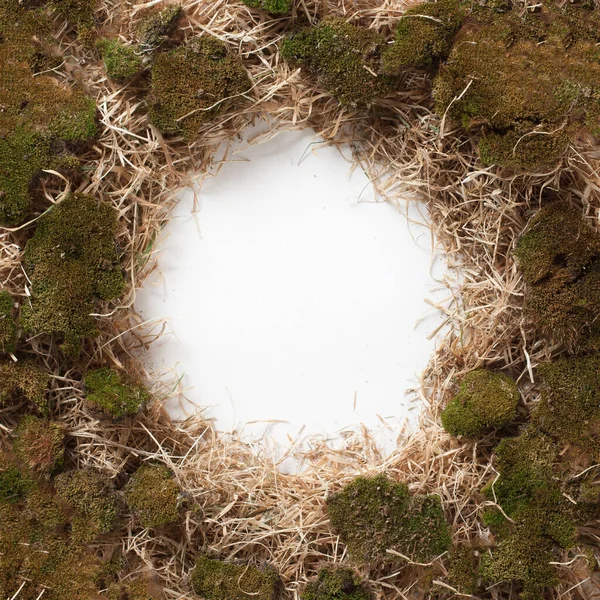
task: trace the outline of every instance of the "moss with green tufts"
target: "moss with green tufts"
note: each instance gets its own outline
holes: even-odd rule
[[[142,60],[135,47],[126,45],[115,39],[110,39],[104,38],[97,41],[96,46],[100,52],[102,57],[107,75],[116,82],[124,83],[131,79],[141,72],[143,68]]]
[[[136,579],[136,580],[118,583],[115,583],[109,586],[106,592],[106,597],[110,600],[155,600],[159,597],[151,591],[151,586],[148,581],[141,579]]]
[[[99,4],[99,0],[50,0],[49,4],[51,8],[71,25],[79,34],[83,39],[87,39],[96,25],[95,12]]]
[[[154,51],[166,42],[175,29],[178,20],[184,12],[179,5],[171,5],[160,11],[148,15],[142,19],[137,31],[137,36],[140,46],[143,51],[150,52]]]
[[[55,479],[55,486],[58,494],[75,512],[72,523],[73,536],[76,540],[84,542],[90,541],[103,534],[110,532],[116,525],[119,511],[116,493],[111,480],[106,476],[91,469],[78,469],[58,475]]]
[[[4,502],[13,503],[20,502],[26,495],[33,485],[31,478],[23,474],[14,462],[14,459],[5,452],[0,452],[0,507]]]
[[[11,402],[27,401],[33,405],[42,413],[47,413],[49,408],[47,393],[49,381],[49,376],[33,362],[22,362],[16,363],[12,362],[0,362],[0,407]]]
[[[463,15],[457,2],[453,0],[439,0],[435,2],[425,2],[411,8],[404,13],[396,25],[394,42],[383,53],[381,63],[381,72],[390,75],[395,75],[404,70],[412,68],[427,69],[435,66],[449,54],[452,41],[461,24]]]
[[[600,53],[597,45],[600,40],[600,14],[581,5],[560,10],[553,2],[544,2],[537,13],[528,12],[522,17],[510,10],[501,14],[492,10],[474,10],[458,33],[447,60],[441,67],[433,86],[438,114],[448,116],[478,138],[481,160],[486,164],[496,164],[526,170],[538,170],[556,164],[565,152],[573,135],[585,128],[596,136],[600,130]]]
[[[25,329],[34,333],[59,334],[63,337],[62,347],[65,354],[72,355],[79,351],[83,339],[97,335],[96,321],[91,313],[95,312],[97,299],[106,301],[118,298],[123,292],[124,284],[115,237],[117,223],[115,210],[107,204],[88,196],[71,195],[39,219],[35,234],[27,243],[25,249],[25,266],[32,285],[32,296],[29,304],[24,306],[22,312],[22,324]]]
[[[281,55],[286,61],[303,66],[315,73],[321,85],[329,92],[344,106],[366,109],[377,96],[385,95],[390,89],[393,79],[379,74],[381,55],[385,47],[385,40],[377,31],[353,25],[340,18],[322,20],[318,25],[305,29],[286,38],[281,47]]]
[[[251,597],[257,600],[274,600],[278,597],[280,579],[277,573],[270,569],[260,569],[253,566],[241,564],[234,564],[219,560],[209,558],[205,556],[200,556],[190,576],[191,585],[196,594],[207,600],[247,600]]]
[[[152,67],[152,79],[149,100],[149,114],[151,122],[163,133],[181,135],[186,138],[191,139],[195,137],[203,124],[234,105],[237,99],[252,87],[248,76],[240,60],[228,52],[226,46],[215,37],[203,36],[192,41],[186,45],[158,54]]]
[[[15,456],[26,471],[37,477],[48,477],[56,472],[62,467],[64,459],[64,442],[65,434],[62,426],[57,423],[29,415],[23,418],[19,423],[14,432],[13,448]]]
[[[11,295],[4,290],[0,294],[0,353],[13,353],[16,348],[16,343],[18,335],[18,330],[17,325],[13,317],[14,307],[14,301]]]
[[[147,464],[141,466],[131,478],[125,489],[125,500],[132,511],[144,527],[159,527],[177,523],[179,519],[178,500],[180,491],[171,471],[166,466],[159,464]]]
[[[524,303],[524,314],[546,334],[565,344],[572,350],[581,351],[600,350],[600,249],[600,236],[583,217],[580,210],[565,200],[556,200],[547,204],[531,219],[525,232],[519,239],[515,253],[526,284]]]
[[[480,558],[479,553],[469,546],[464,545],[462,546],[453,547],[449,553],[448,560],[447,575],[446,579],[448,583],[460,593],[470,595],[475,594],[478,588]]]
[[[427,562],[448,550],[451,540],[448,525],[445,520],[440,498],[436,495],[412,495],[405,484],[394,482],[383,474],[372,478],[358,477],[339,492],[327,499],[327,511],[332,527],[340,536],[342,542],[346,544],[352,557],[363,564],[394,559],[386,550],[395,551],[417,562]]]
[[[474,436],[479,435],[490,429],[500,428],[513,421],[516,415],[516,409],[520,396],[517,386],[514,380],[505,374],[492,372],[486,369],[477,369],[467,374],[461,381],[459,391],[441,413],[441,422],[446,431],[455,436]]]
[[[292,8],[292,0],[242,0],[245,4],[252,8],[264,11],[276,15],[285,14],[290,12]]]
[[[301,596],[301,600],[369,600],[373,597],[360,577],[351,569],[332,566],[320,569],[316,579],[309,582]]]
[[[88,371],[85,375],[84,382],[87,390],[86,405],[92,412],[99,412],[114,419],[118,419],[136,415],[149,399],[149,394],[144,386],[130,379],[125,373],[121,373],[106,367]]]

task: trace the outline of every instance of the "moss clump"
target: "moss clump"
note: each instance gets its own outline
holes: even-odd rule
[[[242,0],[245,4],[252,8],[262,10],[275,15],[289,13],[292,8],[292,0]]]
[[[13,318],[14,302],[11,295],[3,290],[0,294],[0,352],[5,353],[13,353],[16,348],[16,343],[18,332],[17,326]]]
[[[48,403],[47,392],[49,380],[48,375],[32,362],[13,363],[13,362],[0,363],[0,407],[5,405],[13,401],[27,401],[35,406],[40,412],[45,413],[48,411]]]
[[[106,592],[106,597],[110,600],[155,600],[159,597],[151,592],[149,583],[147,581],[140,579],[139,579],[125,583],[117,583],[110,585]]]
[[[382,56],[381,65],[381,72],[390,75],[394,75],[411,68],[431,68],[447,56],[450,50],[452,40],[461,24],[463,16],[458,4],[452,0],[440,0],[436,2],[427,2],[411,8],[402,15],[396,27],[394,43],[386,49]]]
[[[151,90],[149,98],[149,114],[151,122],[164,134],[178,134],[190,139],[197,135],[202,125],[234,104],[235,97],[240,96],[250,88],[250,80],[239,59],[229,54],[225,45],[214,37],[205,36],[196,39],[186,45],[159,54],[153,63]]]
[[[183,12],[180,6],[176,5],[172,5],[156,13],[151,14],[145,17],[141,22],[137,32],[137,37],[142,50],[152,52],[166,42],[174,30],[178,20]]]
[[[48,477],[62,467],[64,459],[64,430],[58,423],[38,418],[34,416],[27,416],[20,421],[14,433],[13,450],[21,465],[29,472],[38,477]]]
[[[441,419],[444,429],[452,435],[473,436],[479,435],[489,429],[502,427],[514,420],[516,413],[516,409],[520,396],[517,386],[513,379],[504,374],[494,372],[484,369],[478,369],[467,374],[461,381],[459,391],[450,402],[441,414]]]
[[[279,577],[275,571],[268,569],[260,569],[249,565],[235,564],[200,556],[190,576],[191,585],[196,594],[207,600],[247,600],[252,597],[258,600],[274,600],[278,597]]]
[[[143,65],[142,60],[134,47],[128,46],[117,40],[107,38],[97,41],[96,46],[99,50],[103,59],[106,72],[108,76],[116,82],[123,83],[131,79],[143,70]]]
[[[538,369],[543,385],[540,401],[533,412],[532,419],[535,426],[564,444],[571,444],[590,452],[595,456],[600,456],[597,447],[597,431],[600,424],[600,356],[596,354],[578,358],[567,358],[540,365]]]
[[[126,375],[105,367],[99,369],[88,371],[85,376],[84,382],[87,390],[86,405],[91,411],[98,411],[107,416],[117,419],[137,414],[142,406],[149,400],[149,394],[143,385],[133,382]]]
[[[32,486],[32,480],[28,477],[23,475],[12,459],[5,453],[0,453],[0,507],[4,502],[17,503],[23,499]]]
[[[50,7],[54,10],[64,19],[75,28],[75,29],[84,39],[88,37],[95,26],[95,11],[98,6],[98,0],[50,0]]]
[[[67,354],[75,354],[79,351],[83,338],[97,336],[95,320],[91,315],[94,311],[97,299],[108,301],[119,297],[123,293],[124,281],[119,264],[119,254],[115,244],[116,212],[111,206],[89,196],[71,195],[39,219],[35,234],[27,243],[25,249],[25,264],[32,286],[32,296],[29,305],[24,306],[22,312],[22,323],[25,329],[34,333],[61,334],[63,338],[63,351]]]
[[[99,535],[108,533],[115,527],[119,511],[115,489],[109,478],[91,469],[80,469],[61,474],[55,478],[55,486],[58,494],[76,513],[72,523],[73,535],[75,539],[83,541],[90,541]]]
[[[144,527],[155,527],[173,524],[179,521],[178,506],[179,488],[174,479],[172,473],[166,466],[158,464],[148,464],[140,467],[132,477],[125,488],[125,499],[132,512],[137,516]]]
[[[374,30],[362,28],[347,22],[339,17],[322,21],[316,26],[301,31],[285,39],[281,47],[281,55],[286,61],[303,66],[316,74],[321,85],[343,105],[355,108],[367,108],[375,97],[385,94],[390,88],[392,79],[379,75],[381,54],[385,46],[385,39]]]
[[[478,587],[479,571],[479,555],[474,549],[468,546],[461,546],[452,549],[449,554],[447,579],[449,584],[456,589],[462,594],[472,595],[476,593]]]
[[[369,600],[373,597],[357,574],[351,569],[340,567],[325,567],[320,570],[316,579],[308,583],[303,594],[301,596],[302,600]]]
[[[564,497],[561,480],[555,470],[559,450],[550,438],[530,428],[517,438],[503,440],[496,449],[497,468],[500,475],[497,481],[486,488],[485,493],[499,504],[512,521],[503,520],[498,511],[492,520],[500,539],[497,548],[483,558],[481,572],[485,580],[497,583],[515,581],[519,582],[523,589],[521,597],[529,600],[540,598],[544,589],[557,583],[555,566],[550,563],[557,561],[557,548],[569,548],[574,544],[575,530],[571,505]]]
[[[543,331],[569,347],[579,351],[600,349],[600,246],[600,236],[586,221],[579,210],[565,201],[554,201],[545,206],[535,214],[518,243],[515,254],[527,285],[525,294],[524,307],[525,314]]]
[[[372,478],[358,477],[339,492],[327,499],[327,510],[331,524],[355,560],[366,563],[393,558],[385,551],[389,549],[399,552],[417,562],[427,562],[448,550],[451,540],[448,526],[444,517],[440,497],[436,495],[410,495],[407,485],[393,482],[383,474]]]
[[[496,164],[528,170],[533,170],[555,164],[564,153],[572,136],[584,127],[597,136],[600,111],[600,54],[597,47],[600,18],[598,11],[577,7],[561,10],[551,3],[544,3],[542,9],[534,14],[529,12],[523,18],[510,11],[500,15],[492,10],[474,11],[456,37],[447,61],[442,65],[433,86],[438,114],[446,114],[478,137],[481,160],[486,164]]]

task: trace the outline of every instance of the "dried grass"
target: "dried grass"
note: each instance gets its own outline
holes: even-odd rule
[[[141,83],[122,87],[107,80],[95,55],[77,42],[59,22],[57,35],[66,56],[63,70],[97,98],[103,132],[84,157],[89,170],[80,182],[48,175],[40,184],[49,202],[58,202],[69,188],[102,196],[118,209],[122,228],[118,239],[132,286],[120,305],[99,316],[102,335],[87,346],[83,360],[66,370],[56,346],[46,338],[30,338],[22,353],[33,356],[52,373],[52,398],[60,419],[68,426],[68,455],[73,464],[101,466],[119,482],[143,460],[159,459],[172,468],[188,500],[185,520],[180,528],[158,534],[130,524],[123,548],[136,554],[165,586],[167,598],[191,598],[186,577],[199,550],[215,551],[225,558],[272,564],[282,575],[288,595],[293,598],[321,564],[346,560],[345,549],[331,532],[324,509],[325,497],[357,475],[384,472],[408,483],[415,492],[440,493],[457,542],[477,540],[485,546],[487,534],[476,518],[484,502],[476,492],[495,474],[490,459],[494,438],[484,438],[475,443],[459,443],[441,430],[436,416],[462,374],[483,364],[506,370],[521,382],[526,406],[536,402],[535,365],[562,353],[562,348],[538,337],[521,316],[523,285],[512,255],[516,239],[546,189],[569,189],[582,205],[593,224],[598,225],[600,202],[599,151],[583,139],[558,167],[550,172],[521,175],[479,165],[473,143],[431,111],[428,77],[418,74],[406,75],[404,89],[376,103],[368,116],[340,108],[308,75],[281,62],[276,48],[291,20],[267,18],[232,0],[184,0],[183,39],[210,32],[241,56],[255,85],[239,108],[208,124],[193,143],[165,139],[147,122]],[[176,200],[175,191],[195,173],[208,173],[218,144],[236,137],[248,124],[268,118],[281,129],[311,127],[332,143],[350,143],[356,163],[366,171],[389,202],[423,202],[428,206],[435,234],[452,269],[460,267],[462,282],[445,311],[449,330],[427,369],[419,393],[426,406],[420,430],[402,441],[394,454],[383,459],[365,431],[347,435],[342,448],[333,449],[318,441],[304,454],[305,468],[301,475],[283,475],[266,449],[217,432],[200,418],[172,424],[159,400],[137,421],[118,424],[99,423],[84,411],[81,372],[90,366],[107,364],[145,374],[135,356],[151,342],[150,327],[133,312],[136,291],[153,267],[154,242]],[[299,0],[292,22],[336,14],[388,32],[405,5],[395,0]],[[422,596],[416,575],[431,571],[429,567],[401,563],[364,572],[379,600]],[[0,234],[0,274],[3,286],[26,301],[27,281],[19,260],[28,229]],[[105,0],[98,14],[105,31],[129,41],[145,12],[158,4]],[[560,598],[596,597],[600,592],[593,581],[581,579],[576,562],[565,553],[561,584],[552,594]],[[19,413],[19,406],[2,410],[1,438],[5,439]],[[165,383],[152,382],[155,397],[165,400],[177,393]],[[517,595],[495,586],[484,593],[490,599]],[[599,532],[590,528],[586,540],[597,545]]]

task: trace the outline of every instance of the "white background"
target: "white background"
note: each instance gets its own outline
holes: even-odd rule
[[[181,377],[180,388],[190,403],[172,404],[169,409],[176,419],[201,407],[221,430],[241,429],[248,436],[264,436],[286,446],[291,438],[318,435],[334,437],[340,430],[366,424],[386,450],[391,450],[403,424],[408,418],[414,428],[419,407],[405,390],[416,385],[435,345],[426,337],[441,324],[441,316],[427,305],[424,298],[445,298],[449,293],[432,278],[432,238],[428,228],[410,223],[398,209],[377,200],[374,190],[363,171],[350,175],[350,165],[335,148],[322,145],[312,130],[283,132],[267,143],[248,147],[239,142],[217,176],[206,180],[194,204],[193,190],[183,190],[171,220],[157,244],[159,267],[140,291],[136,305],[145,320],[168,318],[167,334],[150,347],[149,367]],[[415,204],[409,214],[423,221],[424,208]]]

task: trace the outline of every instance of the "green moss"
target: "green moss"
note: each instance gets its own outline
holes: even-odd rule
[[[31,479],[23,474],[6,453],[0,453],[0,506],[4,503],[15,503],[20,502],[31,488],[33,484]]]
[[[24,469],[38,477],[48,477],[62,467],[64,459],[64,428],[57,423],[32,416],[26,416],[19,423],[14,433],[13,448],[15,455]]]
[[[288,13],[292,10],[292,0],[242,0],[245,4],[252,8],[258,9],[276,15]]]
[[[32,362],[24,362],[14,363],[13,361],[0,363],[0,407],[12,402],[26,401],[32,404],[42,413],[47,413],[49,407],[47,393],[49,378],[45,372]]]
[[[542,381],[542,389],[540,401],[533,412],[532,421],[536,427],[565,444],[571,444],[591,452],[595,456],[600,456],[600,452],[596,451],[597,441],[597,430],[600,423],[600,355],[592,355],[584,357],[560,359],[554,362],[542,364],[537,368]]]
[[[516,383],[509,376],[484,369],[478,369],[467,374],[461,381],[459,391],[446,407],[441,414],[442,425],[451,435],[476,436],[490,429],[503,427],[512,421],[516,415],[516,409],[520,396]]]
[[[526,316],[546,334],[578,351],[600,349],[600,322],[598,318],[600,311],[600,236],[586,221],[579,210],[565,201],[556,201],[548,204],[538,211],[519,240],[515,253],[526,283],[524,310]]]
[[[114,80],[121,83],[128,81],[143,70],[142,59],[133,46],[128,46],[117,40],[104,38],[96,43],[96,46],[99,50],[103,59],[106,72],[109,77]]]
[[[125,488],[125,499],[131,510],[138,518],[144,527],[155,527],[173,524],[179,521],[178,506],[179,488],[173,477],[172,473],[166,466],[158,464],[147,464],[140,467],[132,477]]]
[[[35,27],[37,20],[31,21],[30,12],[15,8],[9,12],[4,5],[0,10],[0,19],[4,15],[12,25],[2,25],[0,32],[0,104],[3,108],[0,114],[0,222],[7,225],[14,225],[23,221],[28,215],[31,203],[29,189],[32,183],[43,169],[64,169],[73,163],[66,160],[65,147],[71,144],[78,144],[92,138],[97,130],[94,101],[79,91],[62,87],[54,78],[44,75],[33,76],[32,65],[40,63],[44,48],[34,40],[40,39]]]
[[[207,600],[247,600],[251,598],[258,600],[274,600],[278,597],[279,577],[276,572],[269,569],[260,569],[249,565],[235,564],[200,556],[190,576],[191,585],[196,594]]]
[[[5,290],[0,293],[0,352],[5,353],[13,353],[16,348],[16,342],[18,335],[18,329],[13,317],[14,303],[12,296]]]
[[[146,16],[141,22],[137,32],[137,37],[142,50],[151,52],[155,50],[165,43],[173,32],[179,19],[183,12],[179,5],[172,5],[160,11]]]
[[[228,53],[226,46],[216,38],[204,36],[194,40],[186,45],[159,54],[153,63],[151,90],[149,98],[149,114],[151,122],[163,133],[181,135],[189,139],[194,138],[202,125],[217,115],[222,113],[235,104],[237,98],[250,88],[251,84],[247,74],[238,58]]]
[[[285,60],[305,67],[317,75],[320,85],[335,97],[342,105],[358,108],[367,108],[375,98],[388,92],[392,82],[391,78],[378,75],[382,51],[385,47],[385,40],[377,31],[360,27],[347,22],[339,17],[322,21],[314,27],[306,29],[286,38],[281,47],[281,55]]]
[[[370,600],[372,596],[359,576],[351,569],[331,566],[320,569],[316,579],[308,583],[303,594],[301,596],[301,600]]]
[[[346,544],[352,557],[363,564],[381,560],[392,560],[393,556],[385,552],[389,549],[399,552],[417,562],[427,562],[448,550],[451,540],[448,526],[445,520],[440,499],[438,495],[410,495],[407,485],[393,482],[383,474],[372,478],[358,477],[339,492],[327,499],[327,510],[332,527],[340,536],[342,542]]]
[[[25,499],[23,511],[23,517],[29,521],[32,529],[32,536],[35,538],[42,538],[49,533],[62,531],[68,522],[69,517],[54,495],[47,491],[38,487],[34,487],[27,495]]]
[[[137,414],[149,399],[149,395],[144,386],[129,379],[126,374],[105,367],[99,369],[88,371],[85,376],[84,382],[87,390],[86,405],[91,411],[98,411],[107,416],[117,419]]]
[[[439,115],[447,115],[477,137],[482,161],[486,164],[496,164],[528,170],[536,170],[557,163],[564,153],[572,136],[583,128],[598,130],[600,57],[596,41],[600,18],[597,12],[574,7],[568,11],[559,10],[550,3],[546,3],[537,13],[527,12],[523,18],[512,11],[501,14],[488,10],[473,11],[457,35],[447,61],[441,67],[433,86]]]
[[[95,11],[98,6],[98,0],[50,0],[49,6],[54,10],[64,19],[75,28],[78,33],[85,38],[88,37],[95,26]]]
[[[407,10],[401,17],[396,26],[394,43],[383,52],[381,63],[381,72],[390,75],[395,75],[406,69],[415,68],[430,68],[446,57],[450,50],[452,40],[461,24],[463,16],[458,4],[452,0],[439,0],[439,1],[422,3]]]
[[[25,249],[25,262],[28,275],[32,285],[32,296],[29,304],[24,306],[22,312],[22,324],[25,329],[34,333],[59,334],[63,337],[63,351],[67,354],[78,353],[83,339],[97,335],[95,319],[91,316],[98,300],[114,300],[123,293],[124,283],[119,264],[119,256],[114,239],[117,227],[116,212],[111,206],[88,196],[70,195],[39,220],[35,234],[27,243]]]
[[[476,593],[478,587],[479,571],[479,557],[477,552],[472,548],[468,546],[453,547],[449,554],[447,580],[449,584],[463,594],[472,595]]]
[[[140,579],[139,579],[125,583],[116,583],[110,586],[106,592],[106,597],[110,600],[155,600],[158,596],[154,595],[149,588],[149,584],[147,581]]]
[[[89,541],[100,535],[108,533],[115,527],[118,516],[118,506],[116,494],[113,484],[109,478],[91,469],[80,469],[58,475],[55,479],[55,486],[58,494],[75,512],[72,525],[73,535],[77,540]]]

